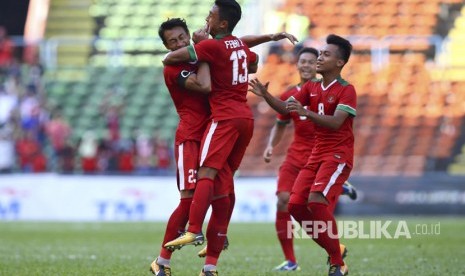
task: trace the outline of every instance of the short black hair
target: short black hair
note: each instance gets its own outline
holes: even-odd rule
[[[173,18],[169,19],[168,17],[168,20],[167,20],[160,25],[158,32],[159,37],[161,38],[163,43],[166,44],[167,42],[164,36],[165,31],[170,30],[176,27],[182,27],[185,31],[188,35],[189,34],[189,30],[188,28],[185,20],[181,18]]]
[[[234,0],[215,0],[215,5],[218,6],[219,10],[219,19],[228,21],[228,32],[232,33],[235,27],[241,18],[242,13],[240,5]]]
[[[334,34],[329,34],[326,40],[327,45],[328,44],[332,44],[338,46],[338,50],[340,58],[341,58],[347,63],[351,54],[352,50],[352,44],[346,39],[340,36],[338,36]]]
[[[319,55],[319,54],[318,50],[312,47],[305,47],[301,49],[300,49],[296,56],[298,61],[300,57],[300,56],[305,53],[310,53],[316,56],[317,58]]]

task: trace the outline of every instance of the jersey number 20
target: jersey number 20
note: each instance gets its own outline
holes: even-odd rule
[[[247,55],[245,51],[241,49],[242,50],[233,51],[231,54],[230,59],[233,63],[232,74],[232,85],[236,85],[239,83],[243,83],[247,82],[248,75],[247,60]],[[239,68],[239,63],[241,64],[241,68]]]

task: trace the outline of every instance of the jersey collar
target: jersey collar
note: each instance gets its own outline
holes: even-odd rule
[[[327,87],[324,87],[323,82],[322,80],[321,84],[321,87],[323,91],[325,91],[331,87],[332,85],[338,81],[338,78],[334,79]]]
[[[232,34],[230,33],[225,33],[223,34],[219,34],[214,37],[216,39],[221,39],[227,36],[229,36]]]

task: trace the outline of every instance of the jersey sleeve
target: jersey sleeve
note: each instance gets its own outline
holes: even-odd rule
[[[169,65],[165,65],[163,71],[165,83],[168,87],[176,82],[178,73],[179,73],[176,67],[177,66]]]
[[[356,115],[356,94],[355,89],[352,85],[348,85],[344,90],[338,104],[336,108],[336,110],[341,110],[346,112],[355,117]]]
[[[218,47],[215,47],[216,41],[213,39],[206,39],[194,45],[191,45],[187,46],[190,58],[190,61],[202,61],[209,62],[215,59],[216,55],[216,48]]]
[[[250,51],[250,56],[249,63],[252,64],[258,64],[259,60],[259,58],[258,54],[254,53],[256,52]]]

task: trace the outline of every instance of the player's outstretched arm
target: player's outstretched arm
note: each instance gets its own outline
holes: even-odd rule
[[[211,80],[210,69],[208,63],[202,62],[200,62],[198,68],[197,73],[191,73],[187,78],[185,81],[185,85],[183,86],[189,90],[191,90],[203,93],[210,93],[211,91]],[[182,78],[185,76],[180,76],[178,77]]]
[[[179,49],[168,53],[162,61],[164,65],[176,64],[177,63],[190,61],[190,57],[189,52],[187,47],[184,47]]]
[[[249,81],[250,88],[251,87],[248,91],[252,92],[258,96],[263,97],[268,104],[276,111],[281,114],[288,114],[289,112],[286,108],[287,103],[271,95],[267,90],[269,82],[264,85],[257,79],[253,79]]]
[[[280,32],[280,33],[261,35],[248,35],[241,37],[241,40],[250,48],[258,45],[264,43],[272,41],[278,41],[284,39],[288,39],[294,45],[297,41],[298,42],[297,38],[293,35],[286,32]]]

